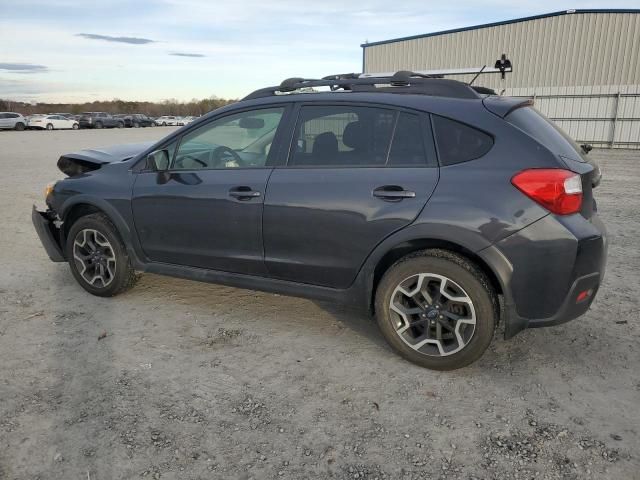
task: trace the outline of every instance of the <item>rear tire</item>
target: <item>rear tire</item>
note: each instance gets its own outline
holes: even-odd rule
[[[21,131],[25,130],[25,124],[21,122],[17,122],[14,127],[15,130],[17,131]]]
[[[103,126],[102,122],[96,122],[94,126],[97,129],[102,129],[103,127]]]
[[[117,124],[117,128],[122,129],[120,128],[124,128],[124,123],[122,122],[118,122]]]
[[[111,297],[127,290],[135,284],[137,278],[126,249],[115,227],[106,215],[99,213],[95,213],[79,218],[71,227],[68,234],[65,251],[72,273],[76,280],[85,290],[94,295],[104,297]]]
[[[499,310],[496,296],[485,274],[466,258],[445,250],[434,249],[417,252],[401,259],[388,269],[381,280],[376,291],[375,304],[377,322],[386,340],[401,356],[418,365],[435,370],[451,370],[464,367],[479,359],[488,347],[493,337]]]

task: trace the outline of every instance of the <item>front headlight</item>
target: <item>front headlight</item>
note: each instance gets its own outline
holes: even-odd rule
[[[50,182],[52,183],[47,184],[45,188],[45,200],[47,200],[52,192],[53,192],[55,186],[57,182]]]

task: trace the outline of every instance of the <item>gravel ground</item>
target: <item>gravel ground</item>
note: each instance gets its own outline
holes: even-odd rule
[[[604,181],[595,194],[611,237],[607,278],[591,311],[581,319],[552,329],[528,330],[507,342],[497,336],[484,357],[471,367],[448,373],[432,372],[409,364],[390,351],[370,320],[333,305],[145,274],[135,289],[111,300],[89,296],[76,284],[66,266],[49,262],[30,223],[30,205],[41,200],[44,184],[61,176],[54,165],[59,154],[82,148],[160,138],[171,128],[52,132],[0,132],[2,227],[0,241],[0,479],[222,478],[227,479],[271,478],[402,479],[509,479],[513,478],[640,479],[639,267],[640,153],[593,151],[603,165]]]

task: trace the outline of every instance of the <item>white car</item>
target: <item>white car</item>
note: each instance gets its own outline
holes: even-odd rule
[[[182,123],[182,125],[187,125],[194,121],[197,118],[193,116],[185,116],[187,117],[182,117],[181,121]]]
[[[0,112],[0,130],[5,129],[24,130],[27,125],[27,121],[21,114],[13,112]]]
[[[178,117],[174,116],[160,116],[162,117],[158,117],[155,121],[156,125],[161,126],[177,126],[178,124]]]
[[[61,129],[73,129],[75,130],[79,128],[79,124],[76,120],[60,115],[34,115],[28,119],[28,127],[31,129],[44,129],[48,130]]]

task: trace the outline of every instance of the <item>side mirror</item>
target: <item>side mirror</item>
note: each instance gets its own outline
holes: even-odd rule
[[[245,129],[259,129],[264,128],[264,119],[260,118],[250,117],[242,117],[239,122],[239,127]]]
[[[169,169],[169,165],[170,161],[169,156],[169,152],[163,149],[155,151],[147,155],[146,165],[148,170],[157,171],[165,171]]]

